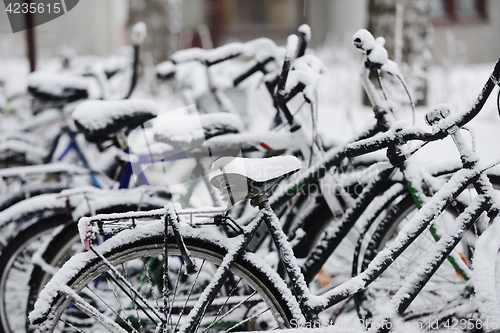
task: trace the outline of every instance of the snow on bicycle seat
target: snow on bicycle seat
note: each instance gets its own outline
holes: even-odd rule
[[[189,150],[201,146],[205,140],[219,135],[231,133],[238,133],[242,130],[243,126],[241,119],[236,115],[228,113],[219,112],[217,113],[181,115],[181,116],[169,117],[168,113],[161,116],[156,120],[153,128],[154,140],[172,145],[175,149],[182,150]]]
[[[47,102],[58,102],[62,101],[67,102],[71,102],[89,97],[90,83],[89,78],[76,75],[57,73],[53,73],[35,72],[28,77],[28,91],[35,97],[40,100]]]
[[[86,101],[78,105],[72,114],[75,124],[84,134],[86,139],[91,142],[96,142],[105,141],[111,135],[117,132],[123,128],[132,129],[153,118],[158,114],[158,107],[155,103],[145,100],[124,100],[108,101],[96,100],[94,101]]]
[[[259,158],[223,157],[215,161],[212,166],[210,174],[210,181],[212,185],[220,190],[223,194],[228,195],[232,203],[248,198],[254,198],[266,193],[283,177],[293,174],[301,169],[301,164],[300,160],[293,156],[278,156],[269,158]]]

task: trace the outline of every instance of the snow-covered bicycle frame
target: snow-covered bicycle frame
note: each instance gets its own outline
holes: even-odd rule
[[[282,53],[279,47],[272,41],[266,38],[260,38],[246,43],[231,43],[212,50],[194,48],[178,51],[172,55],[169,60],[158,65],[156,69],[158,78],[170,79],[175,77],[182,99],[185,105],[196,103],[202,112],[214,112],[209,99],[205,96],[211,96],[218,111],[227,112],[238,115],[237,107],[224,91],[228,88],[232,89],[237,87],[255,73],[260,72],[267,74],[272,67],[279,59]],[[246,57],[248,64],[243,72],[236,73],[236,71],[222,75],[227,77],[214,76],[210,69],[214,65],[220,64],[237,57]],[[195,80],[187,77],[186,72],[191,74],[198,66],[202,67],[199,72],[203,72],[205,77],[201,79],[197,76]],[[240,112],[240,116],[245,117],[249,116]],[[273,95],[272,86],[269,92]]]
[[[189,148],[176,154],[169,152],[150,157],[150,163],[178,158],[192,157],[196,159],[197,163],[191,178],[202,178],[206,181],[207,170],[202,170],[200,160],[207,157],[214,159],[219,156],[236,156],[253,152],[272,153],[298,147],[305,161],[310,161],[314,155],[316,159],[322,154],[316,146],[317,141],[309,131],[298,127],[289,131],[285,126],[264,132],[231,133],[208,137],[201,135],[202,131],[198,128],[193,128],[192,123],[200,123],[202,116],[210,122],[210,115],[199,115],[197,120],[192,117],[173,119],[165,118],[166,127],[162,129],[160,125],[154,135],[160,141],[173,144],[169,137],[171,132],[180,133],[179,129],[189,124],[189,129],[183,137],[194,136],[186,141],[200,141],[198,145],[187,142],[181,144]],[[281,52],[273,42],[265,38],[261,38],[244,44],[238,43],[229,44],[213,50],[191,49],[176,52],[170,60],[157,66],[158,77],[170,78],[176,75],[177,66],[194,62],[202,63],[207,69],[213,65],[241,56],[252,58],[251,66],[232,80],[232,85],[236,87],[243,81],[258,71],[267,74],[266,64],[276,60]],[[311,93],[322,70],[322,64],[315,58],[311,56],[298,60],[296,65],[302,68],[289,74],[290,68],[295,55],[299,55],[297,48],[301,49],[299,56],[303,56],[304,50],[307,46],[308,38],[304,37],[300,43],[294,39],[293,45],[289,46],[286,53],[282,72],[273,74],[266,84],[278,113],[283,113],[284,117],[294,120],[286,104],[299,93],[303,92],[307,102],[312,103],[313,97]],[[222,97],[221,87],[209,80],[210,91],[218,96],[221,109],[226,109],[223,102],[227,99]],[[217,195],[213,194],[213,189],[208,186],[213,201],[217,203]],[[189,198],[192,188],[185,193]],[[180,200],[181,204],[186,205],[187,200]],[[219,128],[230,126],[222,123]],[[280,85],[277,92],[275,90],[276,85]],[[217,117],[222,117],[223,112]]]
[[[184,151],[163,151],[157,154],[147,153],[140,153],[127,162],[122,175],[119,188],[123,189],[127,188],[133,173],[140,184],[149,185],[140,164],[148,165],[156,162],[171,161],[192,157],[198,160],[207,157],[218,156],[222,153],[234,152],[239,153],[253,151],[264,145],[274,147],[278,149],[283,149],[295,144],[306,141],[308,134],[301,131],[294,133],[284,131],[280,133],[270,132],[263,135],[257,134],[241,134],[219,135],[207,140],[207,146]],[[12,220],[21,220],[34,214],[39,214],[44,210],[39,207],[49,200],[43,197],[39,199],[33,198],[21,203],[11,212],[6,212],[2,220],[0,214],[0,225]],[[70,211],[74,209],[88,214],[93,212],[80,208],[75,207],[67,194],[51,195],[50,198],[66,198],[67,204],[62,200],[56,200],[61,202],[57,207],[62,209],[66,205],[65,209]],[[202,168],[202,164],[198,163],[199,167],[195,168],[192,177],[205,176],[207,172]],[[54,204],[49,204],[42,215],[59,214],[59,209],[54,210]],[[128,151],[127,138],[123,137],[122,133],[118,132],[117,135],[121,137],[115,141],[123,143],[122,148]],[[99,191],[89,191],[89,197],[93,200],[99,196]],[[181,197],[181,201],[187,202],[193,192],[189,192]],[[87,115],[90,110],[82,105],[79,114]],[[106,207],[100,202],[100,210],[111,209],[117,206],[114,204]],[[69,193],[73,196],[80,192],[86,192],[76,189],[64,193]],[[77,206],[85,207],[89,204],[80,204],[76,198]],[[146,130],[142,127],[135,130],[144,132]],[[303,134],[297,139],[293,139],[298,133]],[[213,200],[217,203],[217,196],[213,195]],[[311,147],[307,146],[305,153],[309,151]],[[76,215],[77,219],[83,215]],[[297,90],[294,95],[301,91]],[[288,61],[292,61],[290,56]],[[148,135],[144,133],[144,138]],[[139,208],[142,203],[138,203]],[[298,84],[305,86],[299,82]]]
[[[228,146],[233,147],[232,143],[239,142],[238,148],[244,145],[243,152],[253,151],[258,147],[267,146],[263,150],[270,150],[269,146],[274,147],[278,149],[290,147],[292,145],[300,145],[297,143],[310,142],[309,137],[306,131],[298,130],[293,133],[284,130],[280,133],[270,132],[263,136],[258,134],[252,135],[251,134],[238,137],[238,135],[228,135],[215,143],[211,141],[223,136],[217,136],[208,140],[208,147],[182,152],[177,151],[162,152],[157,154],[150,152],[136,158],[132,158],[132,162],[128,164],[125,172],[133,170],[138,178],[144,177],[143,170],[139,167],[133,167],[142,163],[149,164],[156,161],[175,160],[190,157],[200,158],[217,155],[221,152],[228,152]],[[86,195],[86,201],[90,200],[91,204],[83,202],[79,204],[73,216],[77,215],[77,212],[92,212],[94,206],[97,202],[101,211],[104,209],[113,209],[114,205],[103,206],[99,199],[99,191],[92,191]],[[75,197],[77,201],[81,196],[82,192],[77,189],[63,192],[58,197],[63,199],[67,197]],[[302,88],[294,89],[293,96],[286,96],[291,98],[305,88],[305,84],[296,79],[294,83]],[[154,198],[139,202],[138,206],[151,204]],[[303,153],[306,157],[311,149],[308,145],[307,150]],[[80,110],[79,114],[87,115],[91,110],[84,112]],[[116,142],[126,142],[127,140],[123,137]],[[143,137],[147,137],[147,133],[143,133]],[[42,254],[37,259],[44,258]],[[292,139],[298,135],[299,139]],[[142,128],[137,131],[146,131]],[[130,198],[129,198],[125,198],[128,203]],[[291,55],[287,61],[291,61]],[[121,208],[116,211],[123,211]],[[87,211],[85,206],[89,206]],[[118,198],[122,197],[121,193]],[[294,77],[293,73],[290,77]],[[61,231],[64,232],[66,228]]]
[[[255,197],[261,213],[247,226],[239,226],[242,230],[239,238],[234,240],[233,245],[217,270],[216,276],[200,297],[197,305],[190,313],[182,332],[191,332],[196,328],[204,310],[213,299],[224,282],[224,278],[235,259],[241,255],[262,222],[266,224],[284,265],[295,290],[295,304],[302,314],[297,318],[293,318],[299,323],[318,321],[317,314],[364,289],[386,269],[446,207],[451,197],[454,199],[470,185],[474,185],[479,194],[458,218],[454,229],[449,233],[443,234],[430,253],[422,258],[422,263],[414,272],[392,299],[390,309],[380,315],[382,321],[388,321],[394,316],[403,312],[437,269],[446,259],[463,235],[483,212],[487,212],[493,221],[498,215],[500,208],[496,195],[484,172],[492,166],[481,166],[478,158],[467,146],[457,130],[477,115],[500,76],[500,62],[498,62],[493,73],[471,111],[459,115],[446,117],[447,109],[443,105],[427,115],[427,120],[433,127],[432,133],[410,128],[393,128],[386,133],[348,146],[345,152],[347,156],[353,156],[414,140],[428,142],[438,140],[451,135],[461,155],[463,166],[422,208],[410,221],[389,247],[378,254],[365,271],[348,281],[321,295],[312,295],[291,248],[276,216],[273,211],[267,198],[262,192]],[[208,211],[177,210],[170,208],[147,212],[97,216],[80,220],[81,239],[87,241],[87,246],[99,256],[99,249],[88,243],[94,233],[103,228],[124,227],[115,222],[121,220],[136,220],[142,218],[164,218],[165,228],[172,226],[175,233],[177,215],[218,214],[216,209]],[[186,251],[182,256],[189,262],[189,255]],[[178,233],[177,240],[182,244],[182,237]],[[382,325],[381,331],[387,330],[388,325]],[[275,274],[269,266],[269,274]],[[31,319],[37,321],[43,318],[39,317]],[[116,223],[106,224],[112,221]]]
[[[105,180],[99,178],[89,164],[85,151],[77,139],[77,133],[70,124],[65,124],[54,140],[48,153],[41,162],[45,164],[54,161],[59,162],[63,161],[66,155],[72,150],[76,153],[77,161],[81,163],[83,167],[76,167],[72,165],[62,163],[56,166],[52,165],[34,165],[26,169],[22,167],[12,168],[8,170],[0,170],[0,186],[5,187],[8,182],[19,181],[23,184],[27,182],[25,175],[29,174],[32,178],[38,175],[42,182],[36,189],[27,188],[6,197],[0,205],[0,211],[25,198],[45,193],[53,193],[69,187],[73,177],[87,175],[91,178],[88,184],[100,188],[105,187]],[[55,102],[59,110],[63,113],[68,113],[62,109],[71,102],[88,98],[87,86],[82,78],[63,75],[53,77],[43,74],[35,75],[31,78],[28,90],[37,97],[49,102]],[[128,99],[135,87],[137,80],[137,73],[139,62],[139,50],[146,37],[146,26],[142,21],[132,27],[131,41],[134,48],[131,81],[124,99]],[[111,97],[106,94],[107,88],[101,73],[91,73],[100,84],[102,98]],[[64,177],[64,181],[54,184],[50,182],[44,186],[44,178],[50,179]],[[22,150],[25,154],[29,154],[33,147],[24,145],[14,145]],[[64,136],[68,137],[67,142],[64,147],[59,147],[62,140]],[[53,158],[57,150],[59,155]],[[120,188],[124,188],[123,183]]]

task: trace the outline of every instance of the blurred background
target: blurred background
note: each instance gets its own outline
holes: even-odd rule
[[[500,32],[500,1],[496,0],[146,0],[81,0],[76,7],[61,17],[33,29],[34,41],[31,45],[35,52],[32,60],[42,64],[43,60],[55,57],[66,47],[80,55],[93,55],[101,57],[112,55],[129,42],[128,27],[138,21],[146,21],[148,28],[148,37],[141,56],[143,63],[154,65],[166,60],[176,50],[191,47],[213,48],[233,41],[245,41],[260,37],[268,37],[283,45],[288,35],[295,32],[300,24],[307,23],[312,29],[311,47],[318,52],[322,52],[324,62],[341,54],[344,60],[356,55],[356,51],[352,46],[351,37],[359,28],[367,28],[376,36],[385,36],[389,57],[398,63],[408,78],[418,104],[426,104],[427,95],[426,74],[432,64],[447,67],[466,64],[490,63],[498,59],[500,52],[500,43],[494,39]],[[0,63],[8,64],[8,59],[27,59],[27,31],[16,33],[11,32],[4,6],[0,6]]]
[[[73,10],[55,20],[35,28],[36,36],[37,58],[55,56],[62,45],[73,47],[80,54],[92,54],[105,57],[111,54],[128,41],[127,26],[141,19],[148,23],[149,35],[147,48],[157,62],[167,59],[170,53],[176,49],[196,46],[208,48],[236,40],[243,41],[263,36],[283,42],[288,34],[296,32],[297,27],[303,23],[309,24],[313,30],[312,47],[318,47],[326,45],[339,46],[345,43],[350,44],[350,37],[358,28],[367,28],[375,35],[382,35],[386,38],[390,57],[406,59],[411,52],[421,53],[425,50],[419,44],[423,39],[428,45],[433,61],[442,62],[450,56],[460,58],[462,62],[475,63],[495,61],[500,53],[500,43],[494,39],[500,32],[500,1],[494,0],[146,0],[81,0]],[[25,32],[11,33],[4,6],[0,6],[0,56],[21,56],[25,54]],[[419,46],[417,50],[411,49],[415,43]],[[398,29],[404,32],[402,36],[398,36]]]

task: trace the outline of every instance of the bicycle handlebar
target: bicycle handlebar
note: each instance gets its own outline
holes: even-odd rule
[[[291,64],[295,57],[298,48],[299,40],[296,35],[292,34],[287,39],[286,49],[284,62],[281,73],[278,80],[277,87],[279,94],[283,92],[285,88],[286,82],[289,72],[291,68]]]
[[[231,43],[212,50],[208,50],[197,48],[192,48],[175,52],[168,61],[162,63],[157,66],[157,77],[161,79],[169,79],[175,77],[176,65],[196,61],[208,67],[240,56],[246,56],[255,59],[256,63],[243,73],[233,79],[233,86],[236,87],[243,81],[257,72],[260,71],[267,75],[266,65],[270,62],[277,59],[279,54],[278,47],[274,42],[266,38],[260,38],[244,43]]]
[[[236,87],[242,82],[249,77],[255,73],[259,71],[263,72],[265,74],[268,72],[264,69],[266,64],[275,59],[273,57],[269,57],[261,61],[257,62],[254,66],[250,67],[247,71],[241,74],[236,78],[233,81],[233,86]]]
[[[224,45],[215,49],[209,50],[198,48],[192,48],[175,52],[169,59],[175,64],[179,64],[192,61],[197,61],[204,64],[208,67],[234,58],[240,56],[245,56],[255,58],[259,61],[269,58],[273,58],[276,59],[279,52],[276,44],[268,38],[260,38],[244,43],[232,43]]]
[[[462,127],[472,120],[481,110],[496,84],[500,86],[500,58],[496,63],[493,71],[471,109],[464,113],[456,115],[452,115],[442,120],[436,130],[431,133],[425,131],[418,128],[403,128],[399,125],[395,125],[388,131],[367,139],[352,143],[346,147],[345,152],[346,157],[350,158],[376,151],[398,144],[403,144],[409,141],[418,140],[428,142],[442,139],[449,135],[450,131],[456,127]]]
[[[299,46],[297,53],[297,58],[303,56],[311,39],[311,30],[310,26],[306,24],[303,24],[298,28],[300,41]]]
[[[139,45],[139,46],[143,44],[146,38],[147,34],[147,27],[145,23],[141,21],[142,22],[138,22],[132,27],[131,32],[130,40],[132,45]]]

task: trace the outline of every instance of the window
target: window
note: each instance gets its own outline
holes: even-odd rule
[[[486,20],[486,0],[430,0],[431,15],[433,22],[437,24],[464,23],[477,23]]]
[[[263,36],[271,38],[286,38],[290,33],[294,33],[299,25],[305,21],[303,13],[306,0],[208,0],[210,17],[209,20],[210,29],[217,45],[224,40],[238,39],[243,40],[247,40]]]
[[[229,28],[239,28],[252,25],[282,28],[288,28],[292,27],[296,24],[297,12],[297,0],[240,0],[236,1],[232,0],[223,0],[224,13],[223,20],[225,25]]]

